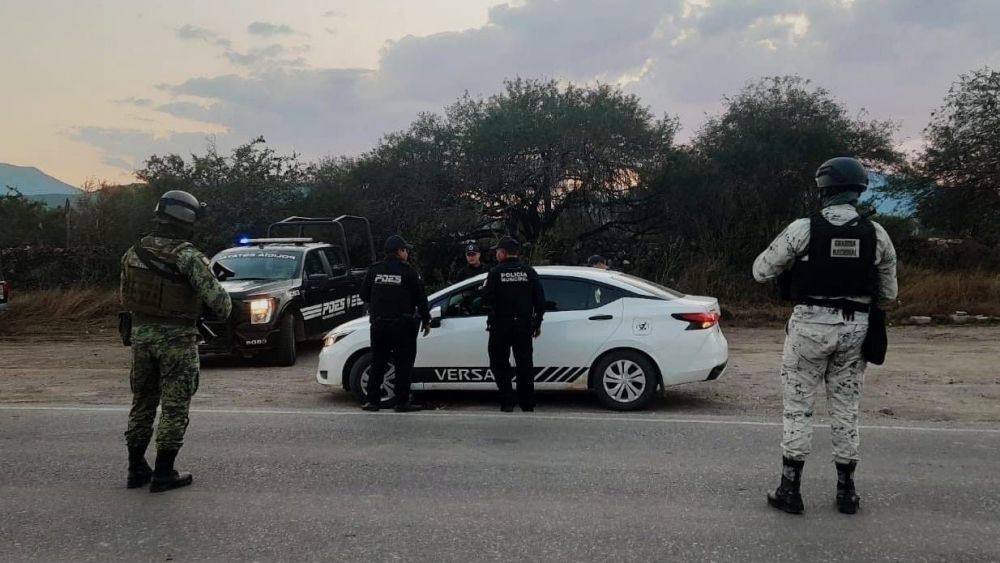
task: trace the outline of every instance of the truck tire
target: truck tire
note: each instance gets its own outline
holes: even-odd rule
[[[277,338],[278,342],[273,354],[273,360],[277,365],[286,367],[295,365],[297,358],[297,342],[295,326],[296,320],[294,314],[288,314],[282,318],[278,325],[279,331]]]

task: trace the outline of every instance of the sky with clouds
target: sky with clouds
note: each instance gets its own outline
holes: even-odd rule
[[[361,152],[372,147],[384,133],[406,127],[420,111],[438,111],[466,92],[485,96],[499,91],[504,79],[517,76],[618,84],[641,97],[656,113],[679,116],[686,137],[748,81],[767,75],[799,74],[828,89],[853,110],[902,123],[898,143],[915,147],[924,124],[959,74],[986,65],[1000,69],[1000,0],[699,0],[455,0],[173,0],[167,3],[131,0],[36,0],[32,2],[0,1],[0,124],[0,162],[36,166],[76,186],[91,178],[126,182],[149,154],[202,152],[209,140],[224,150],[260,134],[279,149],[312,158]]]

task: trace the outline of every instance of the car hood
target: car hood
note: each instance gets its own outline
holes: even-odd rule
[[[331,333],[338,332],[336,333],[343,332],[353,331],[361,329],[368,329],[370,325],[369,316],[358,318],[342,324],[333,329]]]
[[[270,295],[282,293],[295,288],[299,285],[297,280],[280,280],[276,281],[266,280],[230,280],[221,282],[221,286],[234,298],[241,298],[251,296],[270,294]]]

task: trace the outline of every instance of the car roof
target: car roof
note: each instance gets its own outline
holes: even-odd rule
[[[656,298],[658,295],[640,286],[623,281],[624,273],[616,271],[583,266],[567,266],[555,265],[553,266],[539,266],[533,267],[539,275],[559,277],[571,277],[592,280],[623,289],[635,294],[645,295]],[[434,293],[429,298],[433,300],[450,291],[457,286],[477,281],[481,283],[488,275],[484,273],[450,285]]]

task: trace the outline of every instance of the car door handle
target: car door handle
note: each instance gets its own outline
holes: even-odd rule
[[[614,316],[610,315],[595,315],[597,316],[593,316],[589,317],[589,320],[598,321],[608,320],[612,320]]]

